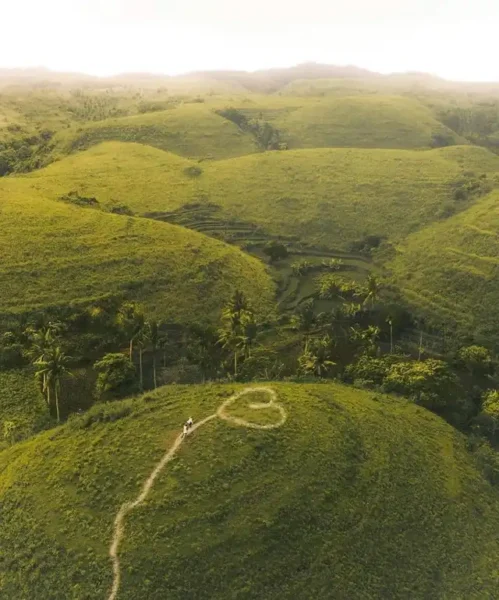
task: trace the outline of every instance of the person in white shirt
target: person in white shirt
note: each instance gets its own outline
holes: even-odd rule
[[[188,433],[188,429],[187,424],[184,424],[183,429],[183,436],[184,438],[187,434]]]
[[[193,424],[193,420],[192,417],[188,417],[190,418],[188,419],[186,424],[189,429],[192,428]]]

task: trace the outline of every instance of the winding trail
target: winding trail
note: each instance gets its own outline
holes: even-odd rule
[[[285,409],[280,404],[276,402],[277,398],[276,392],[270,387],[249,387],[233,395],[222,403],[214,414],[212,414],[193,425],[188,435],[215,418],[219,418],[236,425],[254,429],[267,430],[279,428],[285,423],[287,416]],[[140,493],[134,501],[124,503],[120,508],[115,518],[113,535],[109,551],[113,570],[113,585],[107,600],[116,600],[119,591],[121,580],[121,571],[119,557],[119,547],[125,533],[124,524],[126,516],[135,508],[143,503],[149,494],[157,477],[168,463],[173,459],[186,437],[180,433],[172,445],[158,462],[151,474],[144,483]],[[248,405],[250,409],[261,410],[273,408],[278,410],[281,418],[275,423],[262,425],[228,414],[227,409],[243,396],[255,392],[263,392],[271,398],[267,403],[253,403]]]

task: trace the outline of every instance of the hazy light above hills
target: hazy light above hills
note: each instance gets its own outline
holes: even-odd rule
[[[291,65],[311,60],[325,63],[354,64],[379,72],[422,71],[436,74],[449,79],[471,81],[498,81],[499,77],[495,45],[499,8],[498,0],[417,0],[353,0],[347,3],[342,0],[310,0],[306,3],[293,3],[286,0],[254,0],[250,3],[225,0],[190,0],[183,2],[176,0],[48,0],[17,0],[2,7],[3,30],[0,39],[0,67],[25,67],[39,65],[62,71],[77,71],[98,75],[110,75],[125,72],[149,72],[173,74],[210,69],[237,69],[252,70]]]

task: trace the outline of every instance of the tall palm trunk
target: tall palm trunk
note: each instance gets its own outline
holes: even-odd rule
[[[423,336],[423,332],[421,329],[420,334],[419,348],[418,357],[418,361],[421,361],[422,349]]]
[[[143,362],[142,358],[143,354],[143,350],[141,346],[139,344],[139,369],[140,385],[140,389],[143,390]]]
[[[132,362],[133,352],[133,338],[131,338],[129,344],[129,358],[130,362]]]
[[[56,408],[57,422],[60,423],[60,419],[59,400],[58,392],[59,388],[59,384],[60,383],[56,382],[54,387],[55,389],[55,396]]]
[[[390,325],[390,354],[393,354],[393,327],[391,322]]]
[[[47,381],[46,374],[42,372],[41,392],[48,407],[50,405],[48,389],[47,388]]]
[[[47,379],[45,379],[45,385],[46,399],[47,405],[49,408],[50,409],[51,402],[50,393],[50,386],[47,381]]]
[[[234,376],[237,376],[237,349],[234,353]]]
[[[156,365],[156,352],[154,349],[153,354],[153,377],[154,387],[156,390],[157,386],[157,382]]]

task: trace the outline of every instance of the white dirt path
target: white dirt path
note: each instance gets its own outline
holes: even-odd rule
[[[287,419],[287,412],[277,401],[276,392],[270,387],[248,387],[233,395],[222,403],[215,413],[196,423],[190,430],[188,435],[208,422],[216,418],[230,422],[236,425],[254,429],[269,430],[281,427]],[[140,493],[134,501],[124,503],[120,508],[115,518],[113,535],[109,551],[113,570],[113,585],[107,600],[116,600],[119,591],[121,580],[121,571],[119,557],[119,547],[125,533],[124,522],[127,515],[135,508],[143,503],[149,494],[156,479],[164,468],[175,456],[186,437],[181,433],[163,456],[143,485]],[[268,403],[255,403],[249,404],[249,408],[256,410],[261,410],[273,408],[278,410],[281,418],[275,423],[264,425],[257,424],[238,417],[233,416],[227,413],[227,409],[243,396],[255,392],[262,392],[268,395],[270,399]]]

